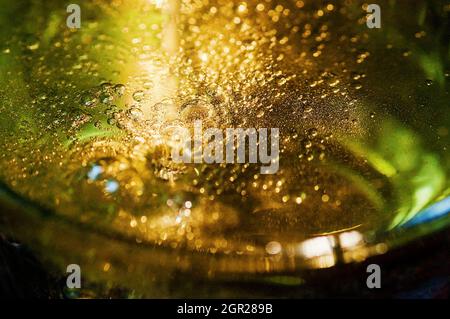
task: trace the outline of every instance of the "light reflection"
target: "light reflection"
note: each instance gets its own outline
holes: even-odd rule
[[[335,240],[333,236],[325,236],[321,237],[316,237],[305,241],[299,244],[299,248],[300,254],[305,256],[306,258],[310,258],[322,256],[327,255],[333,255],[333,248],[335,244]]]
[[[271,255],[275,255],[280,253],[282,249],[282,247],[280,243],[276,241],[272,241],[268,243],[267,242],[266,248],[266,252]]]
[[[379,226],[367,218],[379,211],[385,211],[385,200],[378,184],[388,183],[381,176],[394,180],[395,189],[404,190],[407,200],[412,193],[412,203],[407,202],[399,211],[393,226],[406,222],[407,227],[444,215],[445,209],[425,210],[408,222],[406,221],[440,192],[445,179],[440,165],[434,157],[424,157],[423,163],[409,159],[420,159],[425,152],[417,145],[405,144],[399,148],[395,143],[405,140],[416,141],[416,137],[398,129],[399,123],[381,130],[387,134],[380,139],[380,145],[390,145],[383,152],[363,146],[351,150],[365,158],[377,172],[376,187],[345,167],[337,167],[340,175],[350,182],[338,183],[320,168],[314,191],[308,192],[308,185],[294,175],[298,160],[292,161],[292,168],[287,163],[283,181],[253,179],[249,168],[224,170],[219,173],[195,167],[195,174],[182,176],[177,168],[163,161],[156,162],[160,153],[140,145],[133,154],[131,165],[125,167],[108,165],[92,167],[87,176],[90,181],[85,191],[85,203],[96,202],[94,187],[100,186],[102,191],[116,194],[105,199],[118,198],[118,205],[119,213],[111,228],[128,236],[138,235],[150,243],[187,245],[189,249],[208,248],[220,252],[263,251],[273,256],[288,250],[279,243],[294,242],[300,238],[289,234],[311,235],[318,236],[299,244],[292,244],[304,257],[314,259],[318,267],[327,267],[335,264],[334,250],[339,246],[356,256],[364,242],[361,233],[348,230],[364,225],[364,229]],[[256,119],[264,123],[279,113],[287,119],[286,131],[291,128],[290,117],[295,124],[317,113],[311,105],[318,93],[313,89],[324,83],[345,93],[345,76],[324,74],[315,74],[315,59],[306,58],[310,43],[304,39],[304,51],[294,60],[293,40],[300,40],[294,36],[299,30],[298,26],[292,27],[292,35],[288,37],[271,24],[261,23],[268,32],[263,34],[259,23],[244,16],[255,7],[259,11],[269,10],[270,4],[242,5],[236,8],[240,15],[236,20],[243,28],[225,23],[233,20],[233,11],[212,17],[218,10],[214,7],[210,8],[211,17],[198,10],[198,21],[192,24],[190,17],[181,23],[186,29],[180,45],[175,25],[178,1],[148,1],[162,11],[152,12],[154,24],[139,24],[139,32],[135,34],[130,31],[117,33],[115,41],[134,44],[132,50],[140,58],[126,60],[116,67],[121,71],[120,80],[118,96],[129,100],[121,101],[120,107],[131,106],[126,113],[133,121],[114,118],[114,124],[123,129],[126,122],[128,132],[135,134],[132,140],[144,145],[150,137],[152,146],[163,146],[178,142],[167,139],[163,132],[183,124],[177,106],[183,107],[189,122],[194,116],[208,114],[208,118],[232,119],[227,125],[250,125],[244,121]],[[315,172],[316,157],[293,148],[299,139],[295,133],[285,150],[285,159],[298,157],[306,175]],[[286,233],[265,246],[248,249],[254,242],[252,226],[269,236],[278,231],[280,222],[287,228]],[[334,154],[326,141],[333,137],[316,131],[311,137],[318,139],[306,144],[308,150],[321,150],[324,159]],[[294,87],[302,89],[304,83],[311,95],[307,97],[298,94],[296,113],[288,113],[291,100],[283,96]],[[333,218],[343,211],[367,212],[368,203],[373,204],[372,213],[351,221],[349,215],[335,222]],[[78,132],[79,142],[89,141],[103,126],[90,126]],[[322,210],[313,216],[307,215],[308,225],[298,231],[299,223],[295,212],[305,213],[316,208]],[[396,175],[415,176],[412,171],[420,173],[410,189],[401,186],[407,183]],[[102,177],[103,171],[118,179],[107,180],[107,184],[90,182]],[[105,152],[94,147],[86,166]],[[57,198],[61,212],[72,203],[67,199]],[[118,19],[113,22],[124,26],[121,30],[132,30],[124,19]],[[141,107],[146,123],[142,124],[136,102]],[[399,158],[391,159],[389,151],[398,149]],[[305,27],[303,39],[316,34]],[[222,110],[226,108],[229,113],[217,115],[211,111]],[[290,72],[284,61],[295,61]],[[82,106],[94,110],[90,99]],[[410,171],[403,172],[398,169],[413,164]],[[252,212],[264,212],[260,214],[246,214],[247,204]],[[178,184],[172,182],[176,174],[181,175]],[[134,214],[142,215],[140,226],[137,222]],[[377,246],[377,251],[384,252],[388,246]],[[321,190],[326,189],[328,193],[319,195],[319,181]],[[320,124],[321,117],[314,117],[315,124]],[[90,53],[103,61],[97,51]],[[114,149],[113,155],[127,153]],[[176,197],[183,192],[189,193],[180,199]],[[359,207],[357,199],[363,199],[364,204]],[[297,1],[297,7],[303,7],[303,1]],[[227,245],[215,244],[226,239]],[[320,218],[321,222],[316,227],[314,221]],[[228,239],[229,233],[238,234]],[[112,130],[112,121],[106,128]],[[134,100],[128,97],[132,91]],[[329,57],[331,66],[334,56]],[[333,116],[340,119],[337,111]],[[99,70],[106,68],[100,64]],[[327,10],[334,10],[332,5]]]
[[[363,244],[363,237],[361,233],[357,231],[352,231],[350,232],[345,232],[339,235],[339,238],[340,246],[345,249],[350,249],[354,248],[359,245]]]
[[[167,3],[170,1],[166,0],[148,0],[150,4],[151,4],[158,8],[158,9],[162,8],[167,5]]]
[[[401,227],[405,228],[409,228],[438,218],[444,216],[450,212],[450,197],[448,197],[443,200],[420,212],[413,218],[403,225]]]
[[[317,258],[313,261],[313,265],[317,268],[328,268],[334,266],[336,262],[335,259],[336,258],[332,255],[327,255],[329,256],[321,256]]]

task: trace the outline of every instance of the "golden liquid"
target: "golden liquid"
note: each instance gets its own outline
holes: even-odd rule
[[[1,58],[0,176],[11,189],[71,221],[91,226],[95,229],[145,244],[212,253],[263,255],[313,236],[352,229],[362,232],[395,227],[447,191],[448,154],[445,149],[448,139],[448,116],[439,116],[448,95],[448,75],[444,69],[429,73],[417,67],[420,43],[391,42],[379,31],[366,29],[362,2],[282,1],[249,1],[240,3],[231,1],[91,1],[82,5],[82,27],[78,31],[66,28],[63,2],[29,1],[30,7],[23,15],[26,23],[17,27],[2,47]],[[201,164],[176,164],[171,161],[169,148],[171,128],[192,126],[195,119],[201,119],[207,127],[280,127],[280,171],[273,175],[260,175],[258,164],[213,165]],[[413,115],[399,116],[395,109],[418,110],[437,106],[418,125]],[[12,22],[7,17],[21,8],[9,3],[2,18],[3,33]],[[409,98],[418,91],[426,100]],[[423,135],[430,122],[434,127]],[[428,41],[418,36],[413,41]]]

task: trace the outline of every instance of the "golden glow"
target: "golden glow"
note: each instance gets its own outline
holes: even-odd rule
[[[447,186],[442,161],[419,144],[420,139],[400,121],[391,121],[387,115],[374,113],[369,96],[375,50],[369,47],[373,39],[356,24],[333,28],[337,21],[346,21],[349,13],[336,3],[313,6],[303,1],[286,1],[140,0],[103,2],[91,13],[95,20],[74,33],[57,29],[62,18],[59,7],[54,9],[43,40],[38,32],[31,40],[6,49],[1,53],[4,99],[9,102],[1,106],[2,124],[14,134],[1,136],[2,156],[0,166],[4,181],[15,191],[70,219],[141,243],[213,254],[258,255],[275,259],[289,252],[289,244],[295,245],[294,254],[315,259],[319,268],[335,264],[333,249],[339,245],[355,259],[366,255],[355,250],[365,244],[362,232],[382,228],[388,223],[393,229],[410,219]],[[260,176],[257,165],[183,165],[172,161],[169,150],[178,140],[174,133],[179,126],[190,128],[196,119],[200,119],[209,127],[279,127],[282,137],[279,174]],[[19,27],[24,35],[34,26]],[[388,247],[381,245],[375,250],[382,253]],[[445,139],[445,129],[437,131]]]
[[[363,244],[363,238],[362,234],[357,231],[352,231],[348,232],[340,233],[339,237],[339,241],[342,248],[347,249],[351,249],[356,247],[359,245]]]
[[[301,255],[302,255],[308,258],[318,257],[325,256],[332,256],[333,254],[334,241],[334,237],[330,236],[323,236],[321,237],[317,237],[306,240],[300,244],[298,248]]]

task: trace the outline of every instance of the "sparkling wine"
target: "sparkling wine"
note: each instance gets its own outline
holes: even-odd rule
[[[367,28],[364,1],[156,1],[86,1],[81,6],[81,28],[67,28],[64,1],[2,1],[0,60],[0,178],[4,187],[48,213],[38,229],[17,228],[17,237],[34,246],[46,248],[50,259],[79,258],[81,264],[91,260],[91,277],[122,278],[125,285],[136,285],[149,268],[154,275],[165,269],[191,269],[195,264],[206,273],[235,272],[259,273],[293,270],[303,267],[327,267],[386,251],[390,243],[378,240],[371,248],[364,248],[372,237],[395,231],[412,222],[423,209],[446,199],[449,193],[448,111],[449,99],[449,6],[442,1],[422,2],[418,5],[404,1],[380,1],[382,24],[380,29]],[[171,159],[172,133],[179,128],[193,129],[195,120],[201,120],[205,128],[280,128],[279,170],[274,174],[260,174],[261,163],[176,163]],[[340,261],[332,251],[335,247],[348,252]],[[12,216],[20,222],[42,217]],[[63,235],[58,244],[48,240]],[[130,281],[133,273],[143,274]]]

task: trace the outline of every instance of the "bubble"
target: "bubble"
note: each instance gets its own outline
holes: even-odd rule
[[[312,147],[313,144],[312,144],[311,140],[306,139],[306,140],[303,141],[303,147],[307,149]]]
[[[205,120],[212,117],[214,114],[213,106],[208,102],[201,99],[193,99],[183,104],[181,108],[181,115],[184,120],[188,122],[192,122],[196,120]]]
[[[111,116],[116,112],[117,108],[117,106],[115,105],[109,105],[111,106],[107,108],[104,112],[106,115]]]
[[[125,92],[126,88],[125,85],[121,84],[118,84],[114,86],[113,89],[116,95],[117,94],[119,96],[123,96]]]
[[[145,94],[144,91],[140,90],[136,91],[132,94],[133,98],[136,102],[141,102],[144,98]]]
[[[100,86],[101,90],[105,92],[109,91],[112,87],[112,84],[109,82],[103,82]]]
[[[143,113],[141,109],[137,107],[131,107],[127,112],[127,114],[132,120],[137,121],[143,119]]]
[[[316,128],[312,128],[310,129],[309,129],[307,133],[308,133],[309,136],[313,137],[317,136],[318,132]]]
[[[104,104],[108,104],[113,101],[114,97],[108,92],[104,92],[102,93],[101,93],[99,97],[100,101]]]
[[[112,117],[108,119],[107,122],[109,125],[113,125],[117,124],[117,120],[113,117]]]
[[[81,98],[81,102],[84,106],[88,107],[92,107],[96,105],[98,102],[98,98],[93,95],[89,93],[85,93]]]

